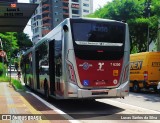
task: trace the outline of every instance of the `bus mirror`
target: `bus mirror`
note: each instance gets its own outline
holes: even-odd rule
[[[66,33],[68,31],[68,27],[69,26],[65,25],[64,24],[63,29]]]

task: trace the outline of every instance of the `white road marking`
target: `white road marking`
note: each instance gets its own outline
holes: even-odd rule
[[[142,111],[146,110],[145,111],[144,113],[148,113],[146,112],[151,113],[160,114],[160,111],[157,111],[149,109],[144,108],[137,106],[129,104],[126,104],[126,103],[113,100],[109,99],[105,99],[107,103],[108,102],[111,104],[117,103],[115,104],[119,106],[121,105],[119,104],[124,105],[125,105],[138,110],[144,110]],[[104,99],[97,99],[97,101],[104,102]]]

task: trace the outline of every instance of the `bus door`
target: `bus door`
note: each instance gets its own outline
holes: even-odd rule
[[[50,86],[50,91],[51,95],[55,95],[54,91],[55,93],[55,67],[54,56],[55,58],[54,53],[54,49],[55,43],[54,45],[55,40],[53,40],[49,42],[49,72]]]
[[[39,51],[37,49],[36,54],[36,59],[35,57],[36,61],[35,60],[36,68],[36,75],[37,85],[37,89],[40,89],[40,85],[39,74]]]

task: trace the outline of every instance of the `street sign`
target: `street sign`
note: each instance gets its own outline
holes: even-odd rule
[[[0,0],[0,19],[1,17],[0,22],[0,32],[21,32],[23,31],[25,26],[26,26],[28,22],[38,5],[38,4],[22,3],[1,2]]]

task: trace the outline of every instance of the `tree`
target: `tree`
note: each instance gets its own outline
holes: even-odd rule
[[[33,46],[32,41],[30,40],[28,35],[22,32],[18,33],[16,33],[15,36],[17,39],[17,43],[19,47],[16,51],[15,49],[15,53],[16,55],[19,51],[28,49],[29,48]]]
[[[89,17],[96,17],[101,18],[118,20],[119,21],[124,20],[128,23],[130,31],[131,39],[131,51],[132,53],[137,52],[147,51],[147,29],[149,25],[150,33],[150,41],[154,41],[157,37],[158,23],[158,16],[160,13],[160,1],[156,0],[149,1],[151,2],[150,18],[149,16],[149,18],[143,15],[146,9],[146,2],[149,2],[145,0],[112,0],[114,1],[110,2],[107,4],[102,8],[101,8],[94,13],[88,16]]]
[[[13,56],[14,56],[13,51],[17,50],[18,48],[17,42],[17,38],[15,36],[15,32],[7,32],[3,33],[0,33],[0,37],[2,41],[3,45],[3,50],[7,53],[7,57],[9,58]]]
[[[18,33],[14,32],[7,32],[3,33],[0,33],[0,38],[2,39],[3,47],[4,51],[6,52],[9,59],[12,57],[16,57],[18,52],[19,52],[19,50],[25,49],[32,46],[32,44],[31,40],[30,40],[28,35],[22,32]]]

